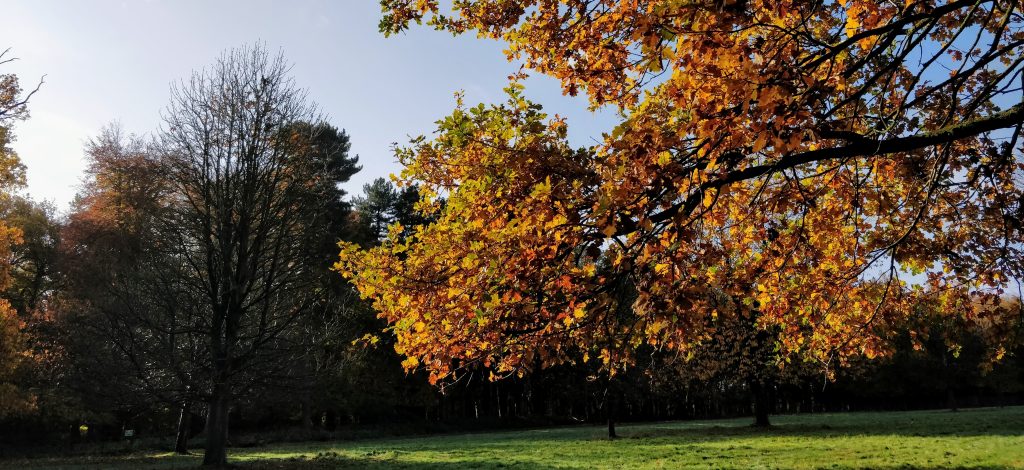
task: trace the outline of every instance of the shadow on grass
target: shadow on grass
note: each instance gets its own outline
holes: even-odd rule
[[[490,459],[475,459],[456,462],[421,462],[382,458],[375,456],[368,456],[364,458],[345,456],[329,453],[310,458],[299,458],[271,459],[238,463],[235,467],[239,469],[264,470],[310,470],[333,469],[362,468],[376,468],[422,470],[437,470],[457,468],[496,469],[534,469],[543,470],[559,468],[566,468],[531,462],[511,462],[497,455]]]
[[[681,429],[677,428],[647,429],[641,431],[620,433],[626,439],[647,439],[670,438],[688,441],[706,441],[710,439],[725,439],[737,437],[818,437],[825,438],[850,436],[946,437],[1020,436],[1024,436],[1024,430],[1003,427],[984,430],[969,430],[963,431],[938,429],[932,430],[912,429],[902,430],[891,428],[874,428],[860,426],[785,424],[774,426],[770,429],[758,429],[745,427],[715,426],[698,429]]]
[[[940,411],[913,412],[787,415],[776,417],[770,429],[753,427],[741,420],[733,420],[727,423],[674,422],[637,425],[633,431],[625,433],[627,437],[642,438],[676,437],[691,440],[706,440],[712,438],[771,436],[812,437],[867,436],[946,437],[1024,436],[1024,414],[1020,407],[1009,409],[988,409],[951,412],[946,410]]]
[[[295,457],[242,460],[229,456],[229,468],[241,470],[309,470],[363,468],[376,468],[422,470],[436,470],[456,468],[497,469],[537,469],[542,470],[553,469],[558,467],[532,462],[514,462],[497,454],[490,458],[476,458],[453,462],[421,462],[397,459],[371,452],[364,456],[346,456],[331,452],[327,452],[310,457]],[[201,456],[192,456],[182,457],[125,456],[64,459],[49,459],[11,460],[3,462],[0,468],[35,470],[92,470],[107,469],[202,470]]]

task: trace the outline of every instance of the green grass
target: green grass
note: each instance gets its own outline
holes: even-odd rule
[[[415,469],[470,468],[565,469],[602,468],[725,468],[870,469],[1024,468],[1024,406],[999,409],[880,413],[858,413],[775,416],[772,430],[759,430],[749,427],[750,419],[656,423],[619,426],[620,439],[610,441],[604,438],[604,428],[591,426],[424,437],[272,445],[260,448],[230,449],[230,461],[242,468],[269,469],[312,469],[373,467]],[[54,469],[145,468],[193,468],[200,462],[200,456],[176,456],[169,454],[139,454],[117,457],[42,459],[0,462],[0,468]]]

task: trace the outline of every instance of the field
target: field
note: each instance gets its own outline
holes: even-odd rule
[[[827,414],[775,416],[772,430],[751,429],[748,419],[654,423],[619,426],[620,439],[610,441],[603,437],[604,428],[588,426],[440,436],[273,445],[260,448],[230,449],[231,462],[242,468],[267,469],[313,469],[374,467],[412,469],[470,468],[556,469],[563,468],[728,468],[931,469],[960,468],[983,469],[1024,468],[1024,407],[951,411]],[[147,468],[173,469],[197,467],[201,457],[166,454],[136,454],[131,456],[39,459],[0,462],[0,468],[54,469]]]

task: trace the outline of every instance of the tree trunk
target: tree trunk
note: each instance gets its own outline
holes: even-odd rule
[[[175,444],[175,453],[180,454],[188,454],[188,450],[187,445],[191,428],[191,405],[190,401],[186,400],[181,403],[180,414],[177,429]]]
[[[312,404],[310,398],[307,396],[300,400],[300,413],[301,427],[304,429],[312,429],[314,425],[312,418]]]
[[[210,401],[208,414],[206,444],[203,465],[208,466],[223,467],[227,465],[226,456],[226,450],[228,431],[228,414],[230,406],[227,386],[222,383],[215,385],[213,396]]]
[[[610,385],[609,389],[606,393],[606,410],[608,430],[608,439],[614,439],[618,437],[616,432],[615,425],[617,406],[616,394],[614,390],[612,390]]]
[[[326,412],[325,416],[326,420],[325,425],[325,429],[330,432],[334,432],[337,428],[338,424],[338,419],[337,412],[333,409],[331,409]]]
[[[758,380],[752,380],[750,385],[754,400],[754,411],[755,421],[753,425],[760,428],[767,428],[770,426],[769,415],[770,397],[769,396],[770,390],[765,384]]]
[[[958,407],[953,385],[955,379],[952,368],[951,360],[948,353],[943,353],[943,368],[945,376],[946,388],[946,397],[947,407],[952,411],[957,411]]]

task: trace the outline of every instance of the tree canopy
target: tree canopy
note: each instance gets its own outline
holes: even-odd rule
[[[472,364],[489,365],[500,374],[598,357],[608,372],[630,365],[640,344],[687,353],[715,337],[718,317],[753,318],[758,329],[777,331],[778,368],[791,360],[809,361],[827,370],[855,355],[875,356],[889,352],[880,332],[908,315],[922,298],[939,303],[944,314],[981,322],[1009,318],[1000,297],[1022,277],[1023,171],[1019,139],[1024,115],[1021,99],[1024,23],[1018,1],[805,2],[785,1],[455,0],[447,11],[435,1],[383,0],[382,31],[393,35],[420,21],[457,34],[471,32],[508,43],[507,55],[532,71],[559,79],[568,95],[584,94],[593,107],[615,107],[623,118],[595,147],[574,148],[566,141],[567,123],[524,97],[519,75],[511,78],[508,103],[455,108],[430,140],[422,137],[397,153],[405,167],[399,179],[422,185],[419,209],[437,218],[403,239],[393,227],[391,241],[366,251],[344,245],[337,268],[356,283],[389,323],[409,369],[424,365],[436,381]]]

